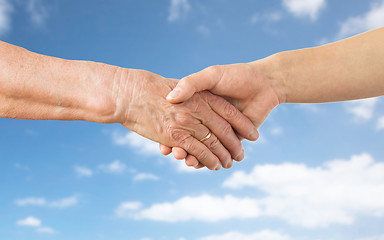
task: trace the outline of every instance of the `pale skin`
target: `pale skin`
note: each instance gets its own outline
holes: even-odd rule
[[[263,59],[248,63],[244,63],[210,67],[182,79],[172,93],[166,99],[173,104],[185,101],[197,92],[208,90],[213,93],[224,97],[235,106],[252,121],[255,127],[259,128],[274,108],[280,104],[287,103],[320,103],[353,100],[379,96],[384,95],[384,27],[383,27],[337,42],[318,47],[278,53]],[[168,154],[172,151],[178,157],[185,156],[186,152],[179,148],[172,148],[162,145],[160,149],[163,154]],[[193,155],[187,155],[186,164],[200,169],[205,164],[199,162]]]
[[[177,80],[169,79],[147,71],[123,68],[95,62],[66,60],[42,55],[0,41],[0,117],[8,118],[44,120],[79,120],[103,123],[119,123],[131,130],[156,142],[181,149],[212,170],[217,170],[222,167],[229,168],[233,165],[233,159],[240,160],[244,158],[244,150],[236,132],[249,140],[257,140],[257,131],[250,120],[237,109],[224,99],[207,91],[196,94],[187,101],[181,104],[172,104],[166,101],[166,96],[177,85]],[[205,143],[198,141],[206,136],[211,130],[213,134]]]

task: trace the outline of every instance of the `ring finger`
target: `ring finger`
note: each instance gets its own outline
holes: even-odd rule
[[[197,139],[205,145],[211,152],[217,156],[221,163],[224,168],[230,168],[233,164],[232,158],[230,153],[229,152],[223,145],[214,133],[211,132],[208,128],[204,126],[205,130],[197,132],[195,138]]]

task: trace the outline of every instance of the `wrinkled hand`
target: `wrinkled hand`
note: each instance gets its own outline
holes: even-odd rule
[[[116,85],[118,108],[118,112],[124,126],[147,138],[165,145],[175,147],[183,151],[212,170],[217,170],[222,166],[226,168],[231,167],[233,163],[232,159],[240,160],[244,158],[244,152],[242,145],[234,131],[232,126],[240,133],[245,134],[253,128],[252,123],[233,106],[224,99],[214,95],[206,91],[196,94],[188,100],[179,104],[172,104],[167,101],[166,97],[169,93],[177,84],[177,80],[167,79],[153,73],[141,70],[129,70],[129,72],[120,74],[122,79]],[[199,140],[207,136],[210,130],[214,134],[202,144]],[[226,116],[227,111],[233,116],[229,122],[223,119],[222,115]]]
[[[172,103],[177,103],[185,101],[196,93],[204,90],[208,90],[213,93],[224,97],[232,104],[251,120],[254,126],[253,130],[246,133],[239,133],[240,136],[255,141],[258,137],[258,129],[262,124],[270,113],[281,101],[281,96],[279,86],[275,83],[270,81],[268,76],[263,73],[263,59],[252,63],[244,63],[209,67],[199,72],[181,79],[176,88],[167,96],[167,100]],[[160,149],[163,154],[169,154],[171,150],[179,156],[186,154],[180,149],[170,148],[161,144]],[[187,157],[185,162],[189,166],[194,166],[200,168],[204,164],[198,164],[193,158]]]

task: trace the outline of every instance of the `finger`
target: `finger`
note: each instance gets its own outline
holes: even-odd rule
[[[204,167],[204,165],[197,160],[194,156],[190,155],[187,156],[185,161],[187,166],[194,167],[195,169],[199,169]]]
[[[221,168],[221,164],[218,158],[202,143],[191,136],[189,136],[185,138],[185,139],[181,141],[179,146],[192,155],[208,168],[211,170],[218,170]]]
[[[201,142],[201,138],[202,139],[209,136],[203,143],[209,150],[212,153],[218,158],[222,166],[226,168],[230,168],[233,164],[232,158],[230,153],[222,144],[215,134],[210,132],[212,131],[202,124],[198,124],[193,127],[194,130],[191,131],[193,137]],[[227,122],[227,124],[233,135],[233,139],[237,141],[240,146],[239,153],[241,153],[241,143],[233,131],[230,125]],[[216,113],[212,111],[208,111],[208,114],[201,113],[207,118],[209,114],[215,116],[220,120],[225,121],[219,117]],[[204,109],[208,110],[209,108],[208,106]],[[190,151],[188,153],[193,155]],[[186,157],[186,155],[179,157]],[[197,159],[201,162],[199,158]],[[205,166],[204,162],[202,162]]]
[[[175,158],[180,160],[185,159],[187,159],[185,158],[189,155],[188,154],[184,149],[177,147],[173,147],[172,150],[172,152]]]
[[[172,150],[173,156],[177,159],[181,160],[186,158],[187,157],[187,153],[184,149],[177,147],[173,147]]]
[[[172,148],[164,145],[163,144],[159,144],[159,148],[161,153],[164,155],[168,155],[172,152]]]
[[[240,155],[238,159],[233,159],[238,162],[239,162],[243,160],[245,156],[245,152],[243,148],[242,151],[242,153]]]
[[[234,106],[223,98],[209,93],[207,91],[207,94],[203,94],[207,102],[214,111],[228,122],[236,131],[239,135],[249,140],[254,141],[258,140],[258,132],[256,128],[253,124],[251,120],[242,113]]]
[[[236,134],[240,141],[243,141],[245,138],[241,136],[241,135],[236,132]]]
[[[224,168],[230,168],[233,164],[231,153],[225,148],[221,142],[217,137],[214,132],[210,132],[214,129],[209,129],[207,125],[201,124],[196,128],[199,129],[192,134],[192,135],[206,146],[213,154],[217,156],[221,163]],[[203,117],[209,119],[214,119],[208,122],[214,123],[216,130],[222,130],[216,127],[221,120],[222,124],[226,124],[228,131],[232,131],[225,134],[229,135],[224,137],[226,140],[231,135],[232,140],[238,142],[232,142],[232,145],[238,145],[239,154],[241,153],[242,145],[230,125],[224,120],[218,116],[215,112],[211,111],[207,111],[207,113],[202,112]]]
[[[219,140],[221,146],[222,144],[230,154],[229,159],[224,159],[224,161],[216,154],[224,154],[221,148],[215,154],[219,157],[223,164],[223,166],[228,166],[225,164],[231,164],[228,162],[232,162],[232,159],[235,159],[239,161],[242,160],[241,155],[243,147],[241,142],[238,137],[235,133],[231,125],[216,113],[217,112],[205,110],[201,115],[205,116],[201,120],[203,125],[209,128]],[[214,144],[217,144],[213,141],[212,146],[208,145],[211,151]],[[223,155],[219,156],[227,157]]]
[[[210,151],[218,157],[223,167],[228,169],[228,168],[232,167],[233,163],[233,161],[230,153],[223,145],[214,133],[211,133],[209,138],[205,141],[203,143],[207,146]],[[236,137],[234,133],[233,133],[235,137],[236,140],[241,144],[239,140]],[[240,147],[241,150],[241,145]]]
[[[185,162],[187,166],[192,167],[197,167],[200,163],[194,156],[190,155],[189,155],[185,158]]]
[[[185,101],[191,97],[195,92],[199,92],[204,90],[208,90],[212,88],[217,84],[220,79],[222,75],[220,66],[213,66],[215,67],[210,67],[181,79],[175,88],[168,94],[167,99],[170,103],[179,103]]]
[[[196,169],[200,169],[206,167],[202,164],[200,163],[194,168]]]

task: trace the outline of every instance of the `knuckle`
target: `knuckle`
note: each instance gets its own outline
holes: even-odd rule
[[[219,140],[216,136],[215,138],[211,140],[208,144],[208,148],[212,149],[213,150],[217,149],[217,148],[219,144]]]
[[[234,141],[233,144],[236,150],[237,148],[239,152],[240,154],[242,150],[242,146],[243,147],[241,142],[239,141],[241,140],[236,140],[238,141]]]
[[[209,158],[209,153],[205,150],[203,151],[202,151],[198,154],[197,158],[200,160],[207,161]]]
[[[180,113],[175,115],[175,120],[176,124],[183,125],[187,125],[192,123],[192,120],[188,114],[180,114]]]
[[[239,113],[236,108],[232,105],[230,103],[226,102],[224,106],[224,110],[225,118],[230,120],[235,119],[238,117],[238,113]]]
[[[197,147],[194,143],[191,138],[193,137],[190,136],[186,136],[188,137],[185,137],[179,142],[181,147],[187,151],[187,152],[191,154],[195,152],[197,148]]]
[[[183,85],[188,83],[192,81],[192,80],[191,76],[186,76],[181,79],[179,84],[183,86]]]
[[[228,135],[232,133],[233,131],[232,127],[229,123],[225,123],[222,128],[222,134],[224,135]]]
[[[179,143],[183,142],[188,136],[183,130],[173,127],[169,127],[168,132],[169,130],[169,135],[172,142]]]
[[[206,71],[207,71],[211,74],[215,74],[215,75],[221,72],[222,68],[222,66],[220,65],[214,65],[212,66],[211,66],[207,68],[206,67]]]

